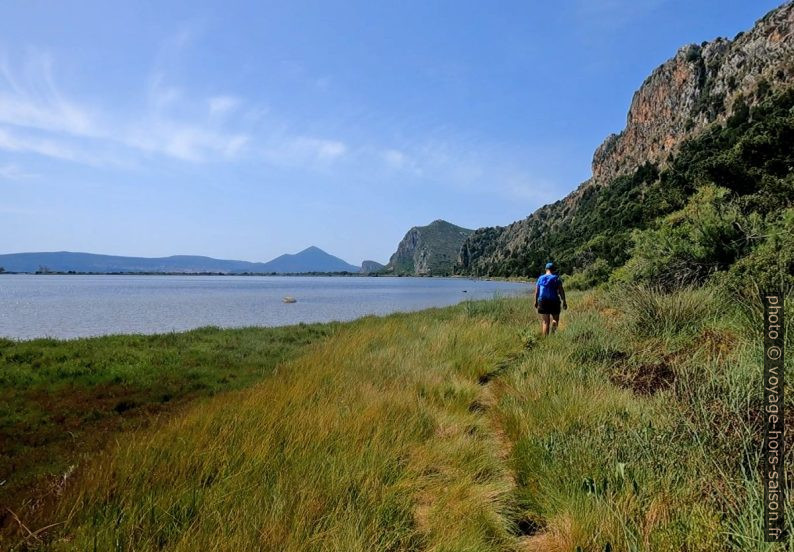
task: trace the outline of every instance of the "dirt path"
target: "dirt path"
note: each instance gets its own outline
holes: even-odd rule
[[[472,403],[472,409],[480,413],[485,419],[491,436],[496,446],[496,454],[500,461],[505,467],[504,483],[509,486],[511,495],[515,495],[517,488],[516,474],[511,465],[511,456],[513,444],[504,430],[498,418],[492,410],[497,405],[499,396],[500,376],[504,373],[518,366],[530,349],[526,349],[519,353],[509,356],[495,366],[494,370],[481,377],[479,382],[481,386],[477,399]],[[515,530],[518,536],[516,550],[524,552],[540,552],[548,550],[547,546],[547,536],[543,533],[541,528],[531,520],[526,519],[518,509],[514,507],[511,521],[515,526]]]

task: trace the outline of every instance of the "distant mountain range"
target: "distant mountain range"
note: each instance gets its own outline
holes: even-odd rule
[[[179,255],[157,258],[129,257],[70,252],[37,252],[8,254],[0,255],[0,265],[6,272],[74,272],[117,273],[121,272],[164,273],[265,273],[358,272],[362,269],[313,246],[295,254],[286,254],[264,263],[233,260],[224,260],[201,256]]]
[[[402,239],[387,265],[370,260],[363,261],[361,266],[355,266],[314,246],[309,247],[295,254],[285,254],[266,262],[254,262],[217,259],[204,256],[177,255],[155,258],[118,256],[76,252],[31,252],[7,254],[0,254],[0,272],[32,273],[63,272],[90,273],[220,273],[230,274],[251,273],[280,273],[343,272],[373,275],[450,276],[462,244],[474,232],[442,220],[437,220],[425,226],[417,226],[410,229]]]

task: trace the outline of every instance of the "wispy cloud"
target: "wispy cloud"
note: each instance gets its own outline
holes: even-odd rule
[[[397,169],[401,169],[405,167],[408,162],[408,159],[405,153],[396,149],[389,148],[381,152],[383,159],[388,166]]]
[[[36,53],[29,58],[23,70],[15,72],[6,60],[0,61],[0,122],[6,125],[0,132],[0,149],[18,152],[29,152],[58,159],[96,164],[100,158],[93,154],[98,144],[91,143],[89,148],[76,138],[102,142],[105,148],[116,148],[116,156],[123,157],[125,149],[167,156],[191,162],[236,157],[251,139],[245,133],[225,127],[221,115],[228,115],[240,104],[232,95],[219,95],[203,100],[187,100],[179,87],[169,85],[164,74],[157,72],[148,80],[148,103],[141,112],[128,115],[88,108],[78,101],[66,97],[57,85],[53,73],[53,60],[48,54]],[[193,116],[178,116],[169,112],[169,107],[179,99],[180,107],[196,105]],[[30,136],[30,131],[36,131],[37,136]]]
[[[236,157],[249,141],[249,137],[243,134],[217,132],[206,127],[163,120],[154,120],[131,126],[124,138],[125,145],[150,153],[164,155],[185,161],[197,162],[205,161],[214,157],[231,158]]]
[[[0,166],[0,180],[25,180],[37,177],[38,175],[26,171],[13,164],[4,164]]]
[[[314,165],[318,168],[327,168],[328,164],[341,158],[348,154],[349,148],[347,144],[338,140],[324,139],[300,136],[294,137],[277,136],[270,139],[270,144],[261,149],[261,159],[269,163],[277,166],[310,168]]]
[[[468,139],[452,136],[447,132],[430,132],[431,138],[424,141],[415,140],[403,143],[396,147],[379,148],[367,147],[354,149],[350,154],[358,158],[360,165],[370,167],[370,171],[384,170],[399,176],[391,180],[403,186],[409,181],[436,188],[447,189],[453,193],[478,194],[486,193],[511,200],[540,204],[555,200],[558,194],[551,182],[534,174],[524,165],[516,161],[527,157],[524,153],[504,144],[491,144],[472,138]],[[406,180],[398,175],[406,175]]]
[[[85,160],[79,153],[65,145],[55,140],[21,136],[7,129],[0,128],[0,149],[13,152],[24,152],[33,153],[61,160],[74,161],[81,162]]]
[[[170,107],[181,99],[183,94],[181,89],[166,82],[166,75],[159,71],[154,71],[149,79],[148,88],[148,97],[150,105],[153,109],[158,111],[166,109]]]
[[[307,143],[310,148],[315,148],[318,159],[323,159],[330,160],[338,158],[346,154],[348,148],[343,142],[331,140],[309,140]]]
[[[16,76],[6,57],[0,58],[0,73],[4,86],[0,91],[0,122],[13,125],[75,135],[88,135],[94,132],[91,114],[85,108],[65,99],[56,87],[53,76],[51,56],[45,53],[35,53],[28,58],[22,70],[24,80]]]
[[[235,97],[226,95],[224,96],[216,96],[209,98],[208,105],[210,116],[217,117],[229,114],[235,110],[240,105],[240,100]]]
[[[466,139],[447,131],[430,131],[420,139],[407,137],[392,144],[351,140],[342,133],[328,132],[279,120],[267,107],[225,90],[209,95],[191,94],[189,86],[173,81],[179,61],[197,34],[183,29],[165,41],[148,74],[141,77],[141,101],[122,107],[90,103],[68,94],[56,79],[57,65],[49,53],[33,52],[21,67],[16,67],[0,56],[0,150],[38,155],[93,166],[135,166],[143,157],[160,156],[188,163],[240,160],[303,171],[336,172],[358,178],[378,174],[397,183],[407,181],[457,192],[495,194],[515,200],[544,202],[552,198],[543,191],[553,188],[515,162],[522,157],[502,146],[480,143],[476,138]],[[331,81],[324,77],[315,82],[305,76],[310,85],[327,86]],[[284,62],[286,69],[303,75],[301,66]],[[7,167],[0,177],[19,174]],[[609,0],[617,5],[624,0]]]

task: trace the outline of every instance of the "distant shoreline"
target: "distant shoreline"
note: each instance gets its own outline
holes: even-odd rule
[[[238,273],[206,272],[88,272],[66,271],[31,272],[22,272],[2,271],[0,276],[11,275],[38,276],[196,276],[273,277],[365,277],[374,278],[378,277],[397,278],[431,278],[488,281],[523,282],[531,281],[532,279],[511,277],[477,277],[465,275],[408,275],[372,273],[334,272],[265,273],[244,272]]]
[[[5,271],[0,273],[0,276],[5,275],[54,276],[83,276],[87,275],[98,276],[199,276],[350,276],[354,277],[365,276],[379,276],[381,275],[347,272],[311,272],[291,273],[269,272],[238,272],[234,273],[216,272],[145,272],[138,271],[120,272],[100,272],[66,271],[28,272],[19,272]]]

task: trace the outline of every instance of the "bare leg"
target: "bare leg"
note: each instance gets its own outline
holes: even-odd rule
[[[550,315],[548,314],[541,314],[541,318],[542,334],[544,337],[549,335],[549,325]]]
[[[551,322],[550,329],[550,333],[555,333],[558,327],[559,321],[559,314],[555,314],[557,315],[551,315],[552,320]]]

